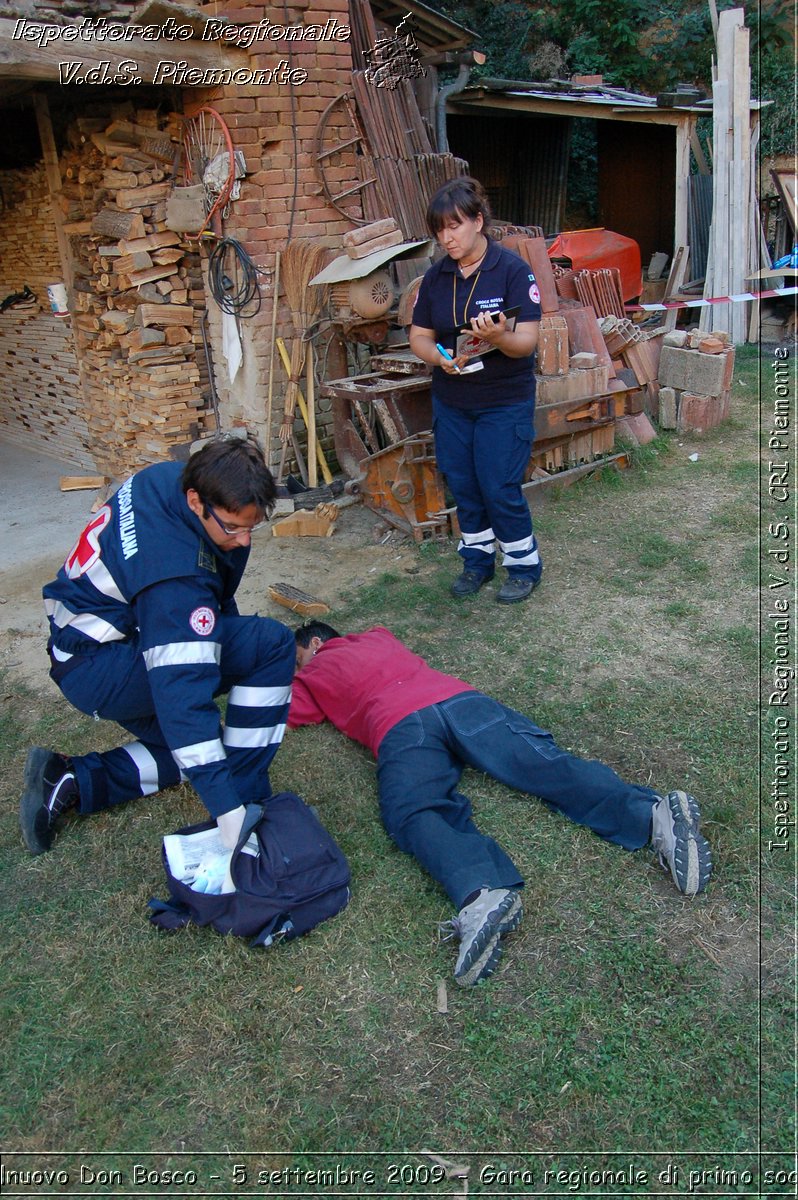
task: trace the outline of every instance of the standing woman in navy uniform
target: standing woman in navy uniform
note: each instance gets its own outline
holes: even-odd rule
[[[463,570],[450,589],[457,598],[475,593],[494,576],[497,541],[508,576],[495,597],[504,604],[526,600],[540,581],[542,568],[530,512],[521,487],[532,447],[535,392],[534,359],[541,315],[538,285],[526,262],[487,236],[491,215],[483,189],[475,179],[463,176],[448,182],[432,196],[427,212],[427,226],[447,255],[429,267],[418,292],[410,334],[412,352],[432,367],[433,423],[437,460],[457,505]],[[456,332],[470,329],[491,347],[477,361],[456,353]],[[514,322],[504,316],[511,309],[518,309]]]

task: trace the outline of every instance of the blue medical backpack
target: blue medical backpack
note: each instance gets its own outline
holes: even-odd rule
[[[165,851],[163,860],[170,900],[150,899],[150,921],[161,930],[176,930],[191,923],[201,926],[211,925],[216,931],[253,939],[251,945],[267,947],[279,939],[287,941],[299,936],[343,909],[349,901],[350,870],[345,855],[309,805],[293,793],[285,792],[271,796],[264,804],[247,806],[244,823],[231,859],[230,872],[236,890],[226,894],[208,894],[195,890],[172,874]],[[212,821],[178,830],[178,835],[188,835],[216,827]]]

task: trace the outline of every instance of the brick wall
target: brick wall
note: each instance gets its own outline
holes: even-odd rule
[[[276,251],[283,251],[289,239],[315,238],[339,254],[341,235],[353,226],[323,195],[314,162],[314,140],[320,117],[331,101],[351,87],[352,58],[350,41],[256,41],[248,50],[252,69],[275,68],[282,58],[308,73],[307,81],[295,86],[246,86],[185,95],[185,104],[210,103],[228,122],[234,144],[246,157],[248,175],[224,225],[224,234],[241,242],[259,269],[263,300],[259,315],[241,322],[244,360],[235,382],[230,383],[221,349],[221,315],[211,299],[208,304],[217,384],[224,423],[244,423],[256,430],[265,443],[271,344],[271,325]],[[348,25],[348,0],[294,0],[285,11],[281,6],[232,1],[220,10],[216,4],[207,8],[209,18],[223,14],[238,25],[252,25],[265,18],[281,25],[322,25],[334,16],[341,25]],[[279,437],[286,378],[279,356],[275,352],[272,420],[269,453],[272,463],[279,461]],[[342,191],[359,181],[354,150],[338,155],[334,166],[335,186]],[[329,461],[333,459],[331,401],[317,399],[318,434]],[[282,285],[276,329],[289,346],[294,332]],[[328,365],[336,364],[332,377],[345,372],[339,343],[325,357]],[[306,446],[304,426],[297,410],[296,432],[301,445]],[[318,347],[324,354],[326,335]]]
[[[210,339],[222,426],[247,424],[267,443],[270,461],[275,465],[280,455],[279,429],[287,380],[279,356],[274,353],[272,422],[267,424],[268,384],[273,353],[271,331],[276,253],[284,250],[289,239],[316,238],[338,254],[341,235],[353,226],[324,197],[315,168],[314,140],[322,111],[351,85],[351,47],[349,41],[254,41],[247,53],[252,70],[275,68],[282,58],[308,74],[306,82],[294,85],[271,84],[175,90],[175,107],[189,111],[202,104],[212,104],[229,125],[235,147],[246,156],[247,176],[224,224],[224,236],[240,241],[258,268],[262,294],[261,312],[240,322],[244,361],[234,381],[230,381],[222,346],[222,315],[206,287]],[[28,283],[37,291],[46,311],[33,318],[0,317],[0,431],[86,463],[90,439],[81,416],[82,399],[69,322],[50,316],[46,285],[62,278],[43,166],[31,170],[0,173],[6,205],[0,235],[0,277],[3,295]],[[281,25],[323,25],[333,16],[342,25],[348,25],[348,0],[294,0],[287,6],[231,0],[223,8],[215,1],[203,9],[209,19],[225,16],[237,24],[250,25],[266,19]],[[345,356],[339,339],[328,349],[325,337],[317,346],[329,379],[345,372]],[[324,451],[334,467],[330,402],[317,397],[318,431]],[[335,158],[335,186],[342,191],[358,182],[354,150]],[[295,333],[282,286],[276,329],[289,346]],[[306,445],[304,426],[298,411],[295,428],[300,444]],[[9,338],[8,326],[26,328],[26,334]],[[129,88],[119,100],[136,100]],[[32,351],[36,350],[36,371],[31,373]]]
[[[0,315],[0,437],[47,452],[76,465],[91,468],[94,464],[88,449],[88,432],[82,414],[82,398],[70,318],[57,318],[50,310],[46,286],[62,279],[54,225],[43,164],[29,169],[0,172],[0,190],[4,200],[3,219],[0,223],[0,300],[23,289],[26,284],[38,295],[39,311],[10,308]]]

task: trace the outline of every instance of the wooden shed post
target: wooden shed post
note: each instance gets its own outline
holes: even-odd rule
[[[63,227],[63,215],[60,209],[57,198],[62,188],[62,182],[48,101],[46,95],[36,92],[33,98],[34,108],[43,155],[46,177],[50,196],[58,248],[64,282],[70,294],[72,289],[72,269],[70,249],[67,236]]]
[[[689,117],[676,124],[675,195],[674,235],[674,252],[681,246],[688,245],[689,184],[690,168],[691,134],[695,124],[694,118]]]

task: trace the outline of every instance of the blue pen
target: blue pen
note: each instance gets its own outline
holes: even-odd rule
[[[440,344],[436,343],[436,349],[450,362],[454,362],[454,360],[449,352]],[[455,370],[460,374],[460,368],[456,366]]]

